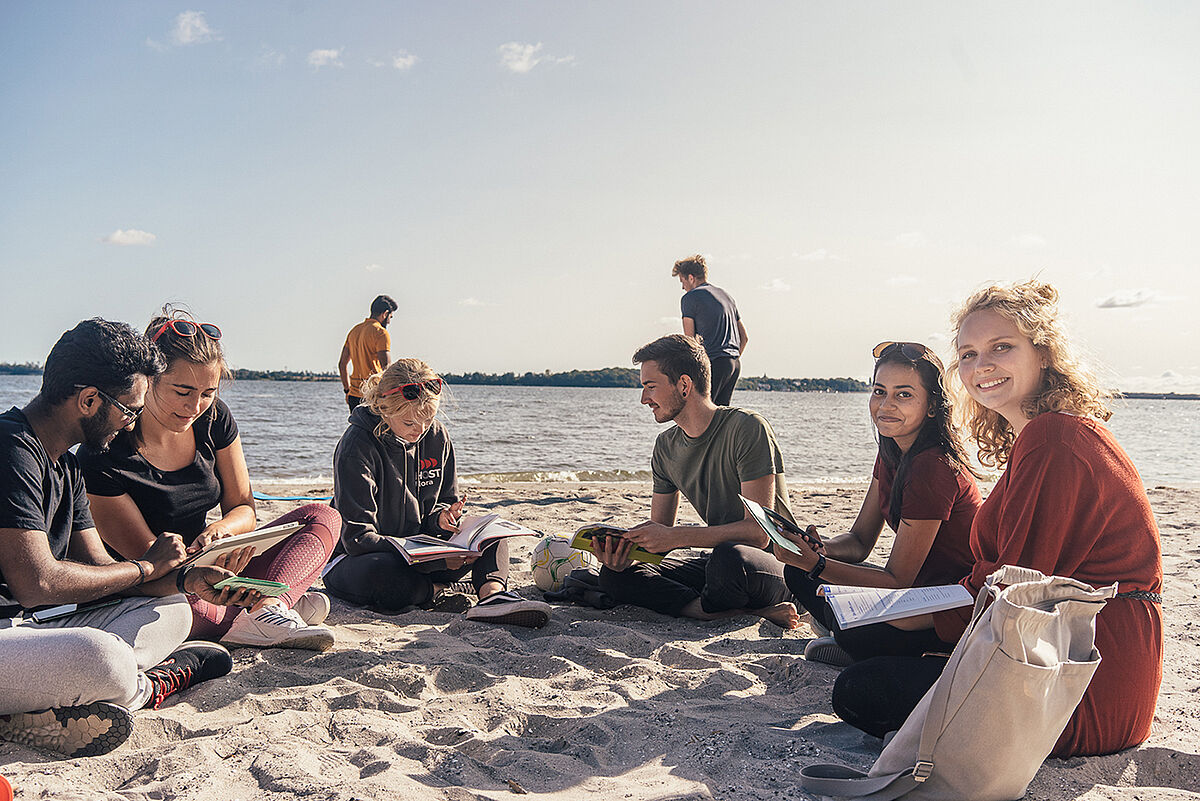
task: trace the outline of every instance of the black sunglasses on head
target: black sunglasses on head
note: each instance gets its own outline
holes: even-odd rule
[[[919,343],[886,341],[880,343],[873,348],[872,353],[875,359],[881,359],[886,355],[897,350],[907,359],[914,362],[920,360],[928,353],[928,349]]]
[[[443,380],[439,377],[421,382],[403,384],[381,393],[384,397],[389,396],[397,392],[401,392],[406,400],[416,400],[419,396],[422,388],[424,388],[434,395],[441,395]]]

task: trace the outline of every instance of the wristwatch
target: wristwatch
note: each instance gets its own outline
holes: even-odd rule
[[[177,572],[176,584],[177,588],[180,593],[187,594],[187,590],[185,588],[185,576],[189,568],[190,567],[182,567]]]
[[[818,559],[813,569],[808,572],[808,578],[813,580],[817,579],[825,568],[827,563],[825,555],[819,554]]]

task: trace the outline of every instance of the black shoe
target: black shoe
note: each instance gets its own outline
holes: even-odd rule
[[[129,737],[132,727],[132,715],[124,707],[108,702],[96,702],[86,705],[56,708],[37,712],[19,713],[0,717],[0,738],[21,744],[50,750],[72,758],[105,754],[117,748]]]
[[[232,668],[232,659],[228,651],[220,644],[203,641],[190,641],[184,643],[159,664],[145,671],[145,675],[152,683],[152,695],[146,707],[158,709],[167,697],[192,685],[228,674]]]

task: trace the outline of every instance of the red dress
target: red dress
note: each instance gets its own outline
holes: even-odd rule
[[[970,541],[975,561],[971,574],[960,582],[976,595],[989,574],[1003,564],[1022,566],[1100,586],[1119,582],[1118,592],[1141,591],[1162,592],[1162,566],[1159,534],[1140,475],[1110,433],[1092,420],[1059,413],[1045,413],[1028,422],[1013,445],[1008,466],[975,518]],[[1162,676],[1163,634],[1160,605],[1144,600],[1117,597],[1108,602],[1097,618],[1096,644],[1103,660],[1080,704],[1054,748],[1053,756],[1108,754],[1141,743],[1149,736]],[[969,609],[939,613],[934,616],[938,636],[949,643],[958,640],[969,617]]]

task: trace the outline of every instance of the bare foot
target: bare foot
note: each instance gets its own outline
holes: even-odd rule
[[[772,622],[786,630],[792,630],[800,627],[801,617],[796,606],[791,602],[783,602],[776,605],[752,611],[752,613]]]

